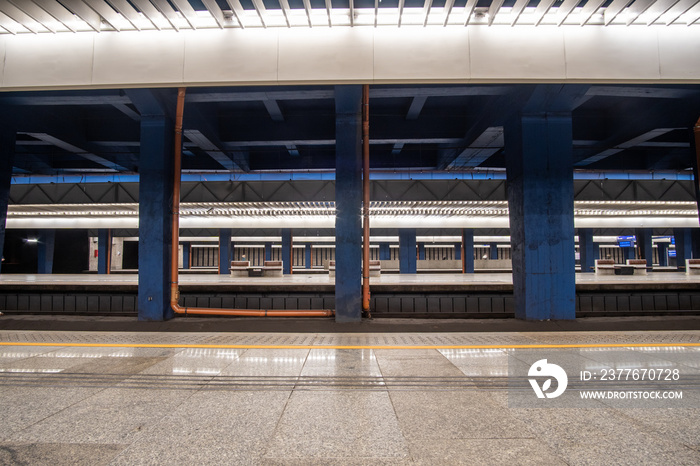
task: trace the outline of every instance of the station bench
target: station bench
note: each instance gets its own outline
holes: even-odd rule
[[[700,259],[686,259],[686,267],[685,271],[686,275],[696,275],[700,274]]]
[[[230,272],[232,277],[248,277],[249,275],[250,261],[231,261]]]
[[[595,261],[595,273],[598,275],[615,275],[615,261],[611,259],[599,259]]]
[[[647,275],[647,263],[646,259],[628,259],[625,264],[628,266],[634,267],[633,274],[636,275]]]
[[[262,269],[262,275],[265,277],[281,277],[283,274],[283,261],[264,261]]]

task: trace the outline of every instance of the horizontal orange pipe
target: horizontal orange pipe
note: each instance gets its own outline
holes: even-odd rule
[[[179,298],[178,255],[179,249],[179,220],[181,185],[181,165],[182,131],[184,110],[185,88],[179,88],[177,101],[175,127],[174,174],[172,222],[171,267],[171,308],[177,314],[214,315],[240,316],[303,317],[326,317],[335,315],[333,310],[292,310],[288,311],[274,310],[230,309],[206,308],[193,308],[183,307],[178,304]]]

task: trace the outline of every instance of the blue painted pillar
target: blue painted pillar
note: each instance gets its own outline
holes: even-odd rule
[[[382,260],[391,260],[391,253],[390,244],[388,243],[380,243],[379,246],[379,259]]]
[[[362,151],[361,118],[362,86],[356,85],[335,86],[336,130],[336,177],[335,200],[336,204],[335,245],[336,274],[335,285],[336,322],[352,322],[361,320],[362,302],[361,276],[362,272],[362,228],[361,219],[362,197]]]
[[[570,114],[541,112],[533,114],[524,114],[512,119],[505,127],[505,142],[511,245],[513,268],[513,287],[516,318],[530,320],[575,319],[575,251],[574,236],[572,126]]]
[[[282,244],[281,253],[283,264],[283,273],[288,275],[293,273],[292,252],[293,254],[292,233],[292,229],[281,229]]]
[[[579,242],[580,264],[582,273],[594,273],[595,259],[594,249],[596,246],[593,242],[593,230],[589,228],[580,228],[578,231]]]
[[[232,258],[233,246],[231,242],[232,233],[231,229],[224,228],[219,230],[219,274],[225,275],[230,273],[230,267]]]
[[[652,230],[648,228],[638,228],[640,229],[635,229],[635,233],[637,245],[639,249],[639,258],[646,259],[647,267],[652,267],[653,263],[652,236]]]
[[[668,266],[668,247],[669,243],[663,243],[659,242],[658,244],[657,242],[657,247],[659,259],[659,266],[664,267]]]
[[[620,249],[622,249],[622,254],[623,260],[630,260],[635,259],[635,255],[636,249],[635,247],[625,247]]]
[[[675,242],[677,268],[680,270],[685,270],[685,260],[691,258],[691,230],[687,228],[679,228],[673,230]]]
[[[38,263],[37,274],[51,274],[53,271],[53,265],[55,245],[55,230],[40,230],[38,240],[37,259]]]
[[[98,229],[98,274],[110,274],[111,264],[112,242],[111,230],[107,229]]]
[[[416,248],[416,229],[399,229],[399,248],[400,274],[413,274],[417,273]]]
[[[138,273],[139,277],[138,296],[138,319],[142,321],[160,321],[172,318],[174,314],[170,306],[170,278],[172,233],[171,218],[173,183],[173,146],[174,134],[172,122],[163,115],[141,115],[139,205],[139,242]]]
[[[490,254],[489,259],[492,260],[498,260],[498,252],[497,243],[490,243]]]
[[[191,243],[189,242],[183,242],[182,245],[182,252],[183,256],[182,267],[184,269],[190,269],[190,261],[191,247]]]
[[[15,151],[16,132],[14,128],[8,125],[4,124],[0,128],[0,258],[4,256],[4,243],[6,227],[7,212],[10,192]],[[0,267],[2,262],[0,259]]]
[[[312,267],[312,245],[308,242],[305,246],[305,268],[307,269],[311,269]]]
[[[419,243],[418,246],[418,259],[421,260],[425,260],[425,244],[423,243]]]
[[[266,242],[264,247],[265,251],[265,261],[271,261],[272,253],[272,243],[268,242]]]
[[[474,229],[462,229],[462,244],[463,254],[459,254],[462,258],[462,273],[474,273]]]
[[[455,260],[461,260],[462,258],[462,244],[461,242],[459,243],[455,243],[454,246],[454,256]]]

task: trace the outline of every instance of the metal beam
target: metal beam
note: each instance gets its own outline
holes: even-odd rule
[[[427,96],[417,96],[412,99],[411,104],[407,113],[406,120],[415,120],[418,118],[421,111],[424,105],[427,100]]]
[[[21,133],[51,144],[62,149],[80,156],[86,159],[110,169],[118,171],[128,171],[127,168],[103,158],[58,138],[52,136],[46,133]]]
[[[44,10],[32,2],[16,0],[10,0],[12,3],[24,13],[30,17],[39,24],[51,32],[56,33],[56,28],[50,24],[56,21],[56,19]]]
[[[176,12],[171,5],[167,0],[152,0],[155,6],[160,12],[168,21],[175,30],[178,31],[180,30],[178,23],[179,18]]]
[[[138,24],[140,18],[137,11],[125,0],[107,0],[122,16],[138,30],[142,30],[141,29]]]
[[[0,0],[0,11],[24,27],[31,32],[36,34],[43,31],[43,26],[7,0]]]
[[[271,117],[273,121],[279,122],[284,121],[284,117],[280,108],[276,100],[263,100],[263,103]]]
[[[224,29],[225,19],[223,12],[216,2],[215,0],[202,0],[202,2],[208,10],[216,22],[220,29]]]
[[[240,170],[241,168],[234,163],[234,162],[227,154],[214,144],[198,130],[194,129],[185,129],[183,132],[185,137],[186,137],[193,143],[203,150],[213,159],[223,167],[228,170]]]
[[[76,30],[71,24],[75,19],[72,13],[60,4],[52,0],[33,0],[35,4],[36,4],[58,21],[74,33]]]
[[[575,163],[576,166],[586,166],[599,161],[623,151],[624,150],[646,142],[672,131],[685,128],[658,128],[647,132],[646,132],[638,136],[616,145],[613,147],[586,158]]]
[[[188,1],[189,0],[170,0],[177,8],[186,20],[192,29],[196,29],[197,15],[196,11],[192,7]]]

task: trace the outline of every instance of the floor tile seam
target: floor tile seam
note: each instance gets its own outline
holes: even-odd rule
[[[386,389],[387,397],[391,406],[398,431],[402,434],[401,435],[407,455],[411,462],[415,462],[416,460],[413,455],[410,448],[408,439],[402,427],[396,407],[393,399],[391,395],[391,391],[388,386]],[[376,355],[374,355],[379,371],[380,375],[386,386],[386,381],[384,373],[382,370],[379,360]]]

